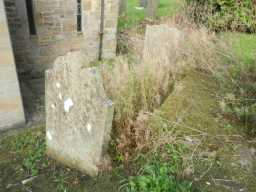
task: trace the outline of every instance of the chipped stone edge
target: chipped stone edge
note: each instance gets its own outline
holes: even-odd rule
[[[68,158],[70,157],[62,153],[60,154],[58,150],[53,149],[52,145],[50,150],[49,146],[48,148],[47,146],[46,153],[47,155],[52,158],[63,164],[72,168],[77,169],[86,174],[87,174],[92,177],[97,177],[99,173],[98,167],[94,166],[93,165],[92,163],[87,161],[78,159],[74,160],[73,158]]]

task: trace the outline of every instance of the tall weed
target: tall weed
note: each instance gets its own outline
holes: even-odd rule
[[[147,122],[149,118],[148,113],[152,113],[155,109],[159,107],[175,85],[175,81],[182,77],[182,75],[193,68],[196,68],[205,72],[213,74],[217,69],[222,61],[219,55],[224,54],[223,49],[227,49],[218,39],[214,33],[210,33],[204,27],[199,30],[188,27],[181,28],[182,37],[177,47],[167,52],[169,58],[165,59],[157,58],[153,61],[144,62],[139,58],[134,58],[130,56],[120,56],[114,59],[106,61],[100,64],[102,71],[105,87],[107,93],[113,101],[115,106],[114,124],[115,134],[115,143],[113,143],[117,153],[117,159],[126,161],[133,157],[139,151],[147,150],[152,143],[152,129]],[[176,27],[172,25],[171,27]]]

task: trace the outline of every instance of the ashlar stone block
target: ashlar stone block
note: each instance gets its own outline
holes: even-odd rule
[[[25,126],[25,118],[22,100],[19,83],[17,75],[15,62],[14,60],[13,51],[10,38],[7,19],[6,16],[4,4],[3,0],[0,0],[0,132],[8,130],[11,128],[19,128]]]

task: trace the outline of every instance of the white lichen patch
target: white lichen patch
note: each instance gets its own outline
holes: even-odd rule
[[[47,131],[46,135],[49,141],[50,140],[51,141],[52,140],[52,136],[50,132],[48,131]]]
[[[62,94],[60,92],[58,96],[60,100],[64,99],[62,98]]]
[[[65,112],[69,112],[70,110],[74,105],[74,104],[71,98],[68,98],[68,99],[64,101],[64,108]]]
[[[110,107],[113,106],[113,103],[110,99],[105,101],[106,106]]]
[[[55,109],[55,105],[53,103],[51,106],[52,109]]]
[[[61,85],[58,81],[56,84],[57,89],[58,88],[62,87],[61,86]]]
[[[92,129],[92,128],[90,123],[87,123],[87,130],[90,134]]]

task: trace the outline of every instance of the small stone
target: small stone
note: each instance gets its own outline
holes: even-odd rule
[[[194,171],[192,167],[187,167],[183,172],[183,178],[186,179],[191,179],[194,173]]]

